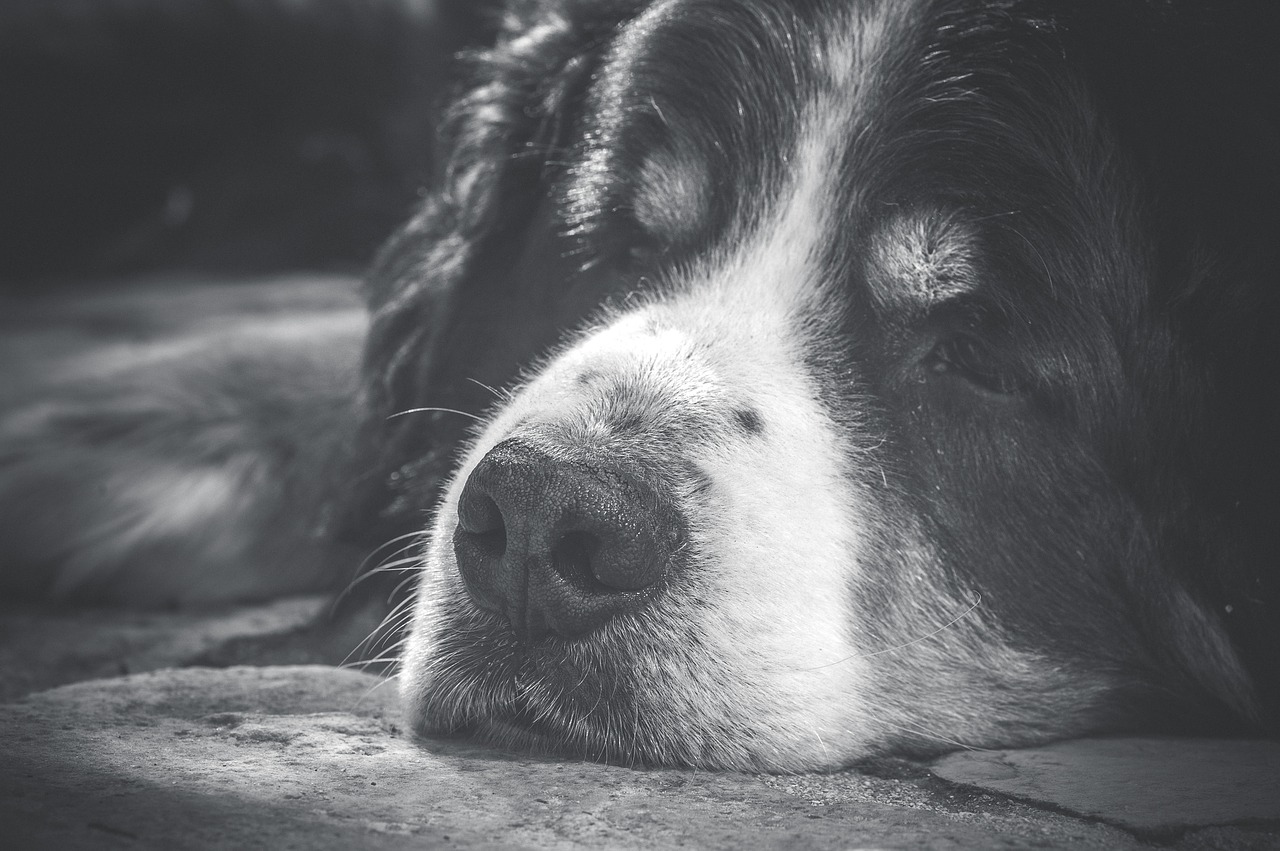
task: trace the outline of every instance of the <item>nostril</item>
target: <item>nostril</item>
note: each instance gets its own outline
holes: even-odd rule
[[[507,547],[507,532],[502,513],[495,501],[487,495],[468,489],[463,495],[458,508],[458,526],[456,536],[462,537],[470,548],[479,556],[494,559],[501,558]]]
[[[476,488],[466,487],[458,504],[458,514],[459,524],[465,531],[475,533],[485,533],[504,528],[502,512],[495,501],[489,495]]]
[[[466,547],[468,560],[493,561],[501,559],[506,550],[506,535],[504,529],[499,529],[484,533],[467,532],[459,528],[454,534],[455,547]]]
[[[585,591],[602,594],[641,591],[657,583],[673,551],[665,546],[648,522],[641,522],[639,517],[622,518],[611,513],[589,521],[590,529],[565,532],[557,541],[553,550],[555,568],[560,575]]]
[[[556,540],[551,549],[551,561],[553,569],[561,576],[586,590],[603,591],[612,590],[595,575],[593,566],[597,561],[602,542],[598,537],[588,532],[576,531],[563,534]]]
[[[481,489],[469,485],[464,490],[458,505],[458,523],[453,536],[454,549],[463,579],[473,599],[484,609],[497,613],[503,611],[503,599],[506,592],[503,587],[502,563],[507,549],[507,527],[501,510],[493,499]]]

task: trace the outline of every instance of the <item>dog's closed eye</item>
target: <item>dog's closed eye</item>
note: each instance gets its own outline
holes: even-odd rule
[[[1008,362],[999,356],[976,334],[968,332],[955,332],[940,338],[923,361],[923,365],[932,375],[946,379],[959,379],[988,395],[1007,396],[1017,392],[1022,384]]]

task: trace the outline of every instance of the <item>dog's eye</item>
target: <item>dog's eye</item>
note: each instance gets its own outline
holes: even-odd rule
[[[993,354],[984,342],[971,333],[956,333],[939,340],[926,358],[924,364],[932,374],[959,378],[984,391],[995,394],[1008,395],[1015,393],[1019,388],[1019,384],[1009,367]]]
[[[646,242],[630,244],[626,249],[625,258],[626,263],[631,266],[648,266],[654,263],[659,254],[659,250],[653,244]]]
[[[581,262],[581,271],[606,268],[627,276],[641,275],[654,269],[659,263],[663,255],[662,249],[647,239],[619,238],[614,237],[585,243],[575,250],[584,258]]]
[[[652,271],[661,264],[666,252],[665,247],[653,239],[643,235],[630,238],[622,245],[617,253],[621,264],[626,271],[642,273]]]

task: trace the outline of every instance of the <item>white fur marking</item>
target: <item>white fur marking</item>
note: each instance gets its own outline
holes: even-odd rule
[[[872,237],[869,247],[867,279],[874,297],[882,304],[912,310],[923,310],[958,297],[973,290],[977,282],[973,265],[976,240],[972,228],[941,212],[926,211],[904,214],[893,219]]]

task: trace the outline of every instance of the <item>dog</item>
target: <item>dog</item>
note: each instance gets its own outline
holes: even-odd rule
[[[406,541],[416,587],[387,623],[405,631],[400,683],[414,732],[617,763],[776,771],[834,770],[875,754],[1021,745],[1115,731],[1274,735],[1280,722],[1277,420],[1278,88],[1269,5],[1031,0],[510,2],[487,48],[476,51],[443,133],[441,173],[415,215],[382,249],[367,280],[368,326],[350,418],[321,460],[310,454],[293,497],[263,503],[308,516],[325,539]],[[45,439],[49,421],[26,418],[24,427]],[[259,522],[249,537],[289,533]],[[268,468],[299,469],[284,452]],[[239,513],[218,523],[249,529]]]

